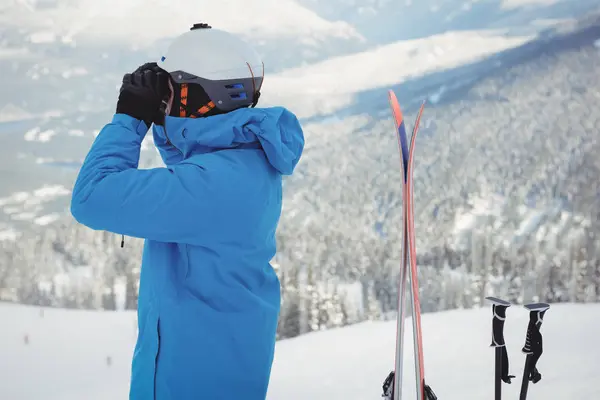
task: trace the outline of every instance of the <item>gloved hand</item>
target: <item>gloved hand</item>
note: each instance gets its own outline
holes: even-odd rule
[[[116,111],[118,113],[126,114],[134,118],[144,121],[149,128],[153,122],[159,125],[163,125],[168,106],[171,96],[171,78],[169,73],[161,68],[155,63],[146,63],[130,74],[124,75],[117,104]]]

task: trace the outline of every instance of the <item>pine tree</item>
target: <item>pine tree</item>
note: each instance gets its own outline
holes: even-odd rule
[[[374,285],[374,281],[369,281],[367,288],[367,297],[366,301],[367,307],[367,316],[366,316],[368,320],[381,320],[382,314],[380,304],[375,294]]]
[[[292,264],[286,262],[286,268],[278,268],[280,276],[281,288],[281,309],[278,324],[278,338],[289,338],[297,336],[302,332],[300,326],[301,320],[299,283],[299,269]]]
[[[329,319],[332,327],[339,327],[347,325],[348,321],[348,317],[343,297],[339,292],[339,286],[336,284],[334,287],[331,300],[332,300],[332,306],[330,311],[330,315]]]

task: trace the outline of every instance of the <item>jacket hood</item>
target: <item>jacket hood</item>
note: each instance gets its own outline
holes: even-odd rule
[[[273,107],[271,108],[243,108],[224,114],[203,118],[190,118],[166,117],[165,127],[154,125],[153,130],[154,141],[166,165],[172,165],[194,155],[200,154],[247,145],[260,144],[270,164],[283,175],[290,175],[298,163],[304,147],[304,137],[302,128],[296,116],[283,107]],[[168,143],[167,136],[172,144]]]

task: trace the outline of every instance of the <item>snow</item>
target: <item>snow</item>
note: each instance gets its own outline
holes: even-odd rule
[[[486,197],[472,198],[470,201],[471,209],[467,212],[457,212],[453,231],[453,236],[460,237],[471,231],[480,224],[480,219],[486,219],[490,216],[498,216],[502,215],[502,211],[506,201],[502,196],[494,195],[489,195]],[[461,241],[462,237],[456,240]]]
[[[47,309],[17,305],[0,304],[0,319],[6,322],[0,332],[0,373],[3,377],[0,393],[1,399],[90,400],[122,399],[127,398],[130,362],[136,337],[135,316],[130,312],[105,312]],[[310,334],[278,342],[268,399],[305,400],[357,400],[380,399],[382,381],[392,368],[395,337],[395,321],[382,322],[367,322],[344,328]],[[424,338],[426,377],[440,398],[447,400],[493,399],[493,377],[494,351],[489,346],[491,339],[491,310],[487,307],[473,310],[457,310],[422,315]],[[600,388],[595,382],[600,354],[600,348],[594,345],[600,325],[597,316],[600,311],[600,304],[554,304],[546,314],[542,328],[544,339],[544,353],[537,366],[544,377],[539,383],[530,386],[529,400],[600,398]],[[517,398],[524,358],[520,350],[524,343],[528,314],[524,308],[515,305],[508,309],[505,330],[510,362],[510,372],[519,377],[510,385],[502,385],[506,399]],[[404,397],[414,400],[411,327],[407,319]]]
[[[56,165],[63,164],[61,165],[69,164],[74,165],[79,164],[81,163],[77,161],[72,159],[58,159],[46,157],[39,157],[35,159],[35,163],[41,165],[45,164]]]
[[[53,130],[45,130],[47,131],[39,132],[37,140],[40,142],[47,142],[51,140],[51,138],[57,133]]]
[[[41,115],[45,118],[59,118],[63,116],[64,114],[65,113],[61,110],[47,110]]]
[[[26,48],[0,48],[0,59],[4,59],[14,61],[19,59],[23,59],[32,57],[31,52]]]
[[[523,205],[517,206],[513,215],[511,206],[503,196],[489,193],[485,196],[473,197],[469,200],[469,207],[457,209],[451,234],[452,241],[448,244],[452,247],[466,249],[471,243],[471,239],[474,233],[481,234],[493,242],[514,245],[519,245],[529,238],[534,237],[540,242],[555,242],[563,240],[567,242],[583,233],[582,228],[585,218],[581,215],[562,210],[561,204],[548,204],[544,206],[530,207]],[[486,227],[493,228],[493,235],[485,233]]]
[[[56,135],[56,131],[52,130],[47,130],[43,131],[38,127],[34,127],[25,133],[24,136],[25,141],[35,141],[43,143],[48,142],[52,139],[52,137]]]
[[[559,2],[559,0],[502,0],[501,8],[507,10],[523,7],[530,6],[549,6],[555,4]]]
[[[71,136],[83,137],[85,135],[83,131],[78,129],[73,129],[68,131],[68,135]]]
[[[4,122],[17,121],[24,120],[32,118],[31,114],[23,109],[14,105],[10,103],[0,109],[0,122]]]
[[[42,216],[41,216],[34,219],[34,223],[37,225],[44,226],[48,225],[59,220],[61,216],[57,213],[54,213]]]
[[[349,38],[361,38],[352,26],[344,22],[330,21],[320,17],[312,11],[299,5],[293,0],[279,0],[275,2],[267,0],[248,2],[242,0],[214,1],[179,0],[175,4],[169,0],[154,0],[150,2],[143,0],[104,0],[100,2],[95,0],[65,0],[48,7],[36,7],[34,12],[22,12],[21,7],[9,7],[0,14],[0,23],[18,20],[21,26],[33,26],[39,29],[29,40],[39,43],[59,40],[64,43],[83,40],[96,41],[121,41],[126,40],[136,46],[144,46],[154,41],[180,33],[183,27],[190,27],[196,22],[207,21],[214,27],[266,39],[284,36],[307,39],[322,40],[326,37]],[[131,23],[134,14],[136,23]]]
[[[540,210],[532,210],[527,212],[520,225],[515,233],[515,237],[519,238],[528,236],[535,231],[539,229],[545,218],[552,210],[546,209]]]
[[[41,130],[39,127],[35,127],[25,132],[24,137],[25,141],[35,141],[37,136]]]
[[[567,8],[571,11],[575,11],[578,9],[583,10],[588,7],[593,9],[597,7],[597,0],[502,0],[500,6],[501,10],[511,11],[528,8],[549,9],[553,7],[560,7]]]
[[[52,198],[58,196],[62,196],[69,195],[70,191],[60,185],[46,185],[38,189],[33,192],[34,196],[44,198]]]
[[[56,40],[56,36],[54,32],[50,31],[39,31],[41,32],[36,32],[31,34],[29,38],[30,42],[36,44],[42,44],[54,43]]]
[[[0,241],[12,241],[16,240],[19,236],[20,233],[14,229],[9,227],[4,226],[0,226]]]
[[[331,58],[318,63],[286,70],[274,75],[266,76],[264,84],[265,91],[264,101],[270,105],[283,104],[296,110],[300,117],[310,117],[321,113],[326,114],[335,112],[351,104],[355,95],[362,91],[402,83],[408,79],[470,63],[504,50],[518,46],[532,39],[532,35],[520,36],[505,36],[506,32],[500,31],[465,31],[448,32],[424,38],[400,41],[358,53]]]
[[[83,76],[85,76],[89,74],[89,73],[86,68],[82,67],[76,67],[69,69],[62,72],[62,74],[61,74],[63,78],[68,79],[72,77]]]
[[[35,212],[21,212],[11,216],[12,219],[16,221],[29,221],[34,219],[36,215]]]
[[[441,85],[436,92],[435,92],[429,96],[429,102],[435,105],[436,104],[442,99],[444,94],[447,90],[447,88],[445,85]]]
[[[42,207],[45,203],[49,203],[59,198],[70,195],[71,191],[62,185],[51,185],[47,184],[30,192],[16,192],[9,196],[4,198],[0,198],[0,209],[5,215],[9,215],[11,220],[20,221],[32,221],[39,225],[46,225],[55,221],[61,217],[57,214],[39,215],[37,214],[42,211]]]

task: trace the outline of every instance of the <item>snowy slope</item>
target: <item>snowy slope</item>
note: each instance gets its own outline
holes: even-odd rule
[[[214,27],[236,32],[253,43],[265,61],[267,72],[324,59],[332,55],[364,48],[364,40],[349,23],[326,20],[292,0],[269,1],[261,0],[250,3],[239,0],[222,1],[196,0],[169,1],[109,0],[100,2],[88,0],[13,0],[0,2],[0,87],[0,120],[15,120],[15,113],[38,117],[49,111],[88,113],[113,109],[118,88],[123,74],[145,62],[158,60],[172,37],[188,29],[196,22],[208,22]]]
[[[167,37],[202,19],[251,37],[266,55],[267,72],[261,105],[285,105],[302,117],[329,115],[352,105],[371,113],[371,101],[359,98],[365,91],[382,90],[417,77],[469,64],[499,51],[520,45],[548,26],[523,22],[520,26],[526,34],[509,34],[509,29],[470,31],[467,22],[454,30],[430,36],[378,46],[376,41],[368,43],[368,49],[361,48],[362,35],[349,23],[323,16],[313,7],[294,0],[253,2],[251,7],[239,0],[216,2],[185,0],[174,5],[165,0],[96,2],[89,0],[11,0],[0,3],[0,82],[0,134],[0,198],[7,198],[18,192],[31,192],[46,184],[70,186],[79,163],[87,150],[94,133],[108,121],[113,111],[122,74],[144,61],[157,58]],[[413,22],[414,3],[396,7],[403,10],[402,20]],[[388,1],[369,2],[380,14],[390,6]],[[339,47],[344,44],[362,49],[349,55]],[[277,72],[279,63],[293,67]],[[395,31],[397,26],[382,24],[386,30]],[[386,95],[376,95],[384,103]],[[431,13],[438,16],[440,10],[434,9]],[[585,1],[587,7],[595,1]],[[434,17],[428,24],[436,24]],[[312,62],[326,57],[326,61]],[[63,210],[51,209],[49,213]]]
[[[123,399],[127,397],[130,359],[135,341],[135,316],[129,312],[107,313],[46,309],[0,304],[0,319],[6,323],[0,331],[0,398],[8,400],[90,400]],[[381,384],[393,364],[395,322],[370,322],[335,330],[316,333],[278,342],[274,367],[268,399],[307,400],[364,400],[380,398]],[[493,398],[493,351],[489,346],[491,338],[491,312],[489,308],[470,310],[461,310],[423,315],[426,377],[442,400],[483,400]],[[546,315],[543,328],[545,351],[538,365],[544,379],[531,387],[529,400],[600,398],[600,388],[594,382],[600,363],[600,349],[594,345],[600,325],[597,316],[600,311],[600,304],[578,305],[554,304]],[[506,336],[513,375],[521,375],[524,357],[521,353],[528,317],[526,310],[514,305],[507,311]],[[411,380],[413,368],[407,363],[404,392],[407,399],[413,398],[415,390]],[[502,386],[507,399],[518,398],[519,382]],[[412,347],[411,337],[407,334],[406,345]],[[407,332],[411,332],[410,321],[407,321]]]
[[[419,39],[401,41],[378,47],[359,53],[332,58],[318,63],[286,70],[280,73],[266,77],[264,85],[264,101],[269,104],[282,104],[294,109],[301,118],[307,118],[317,115],[326,115],[337,112],[355,101],[355,96],[364,91],[375,88],[384,88],[404,82],[408,79],[470,63],[507,49],[519,46],[534,38],[534,36],[509,36],[504,32],[482,31],[455,31]]]
[[[293,0],[261,1],[246,2],[238,0],[221,1],[217,2],[206,0],[179,0],[175,3],[168,0],[130,0],[126,2],[118,0],[105,0],[101,2],[90,0],[56,0],[54,1],[12,1],[0,7],[0,20],[4,23],[18,23],[24,27],[38,28],[28,36],[30,42],[113,41],[118,43],[124,41],[141,45],[169,36],[179,34],[181,30],[197,22],[205,21],[228,30],[243,34],[252,33],[253,37],[271,38],[281,36],[293,37],[300,35],[305,39],[315,39],[329,36],[343,38],[358,37],[356,32],[348,23],[327,21]],[[277,15],[276,19],[271,18],[273,14]]]
[[[515,13],[510,22],[482,24],[476,15],[469,17],[477,21],[463,20],[448,29],[437,29],[440,16],[439,2],[430,5],[431,18],[423,24],[433,29],[426,35],[415,35],[388,41],[380,41],[363,51],[331,57],[322,61],[287,69],[274,75],[268,75],[265,80],[263,101],[270,105],[283,104],[297,111],[298,115],[304,118],[334,114],[351,105],[367,106],[368,101],[358,98],[362,93],[379,89],[383,94],[388,88],[419,77],[428,76],[441,71],[447,71],[477,62],[506,50],[516,48],[537,39],[547,40],[562,30],[576,30],[576,21],[584,15],[592,15],[591,10],[600,11],[600,0],[588,0],[575,2],[571,0],[544,0],[543,5],[550,8],[535,9],[535,0],[508,0],[497,7]],[[379,23],[385,31],[393,32],[403,28],[418,28],[412,8],[417,5],[408,0],[406,5],[397,7],[405,12],[398,16],[399,26],[384,23],[384,15],[377,13],[373,23]],[[452,2],[459,11],[471,12],[473,8],[467,7],[462,10],[460,2],[452,1],[441,2],[450,7]],[[491,1],[468,1],[464,4],[494,3]],[[451,80],[443,83],[450,86],[462,84]],[[390,5],[387,1],[375,2],[380,6]],[[495,66],[502,65],[500,58]],[[533,14],[523,14],[524,10]],[[436,102],[435,96],[429,100]]]
[[[344,21],[351,24],[367,39],[379,43],[389,43],[395,41],[429,36],[453,30],[503,29],[507,28],[522,34],[534,32],[539,24],[565,18],[575,18],[598,6],[598,0],[332,0],[325,2],[317,0],[297,0],[324,18]]]
[[[99,56],[117,48],[136,52],[147,48],[150,54],[161,48],[166,39],[179,34],[198,22],[207,22],[214,27],[238,33],[254,43],[269,62],[269,68],[275,68],[281,63],[301,63],[305,58],[324,57],[336,49],[345,50],[364,42],[364,38],[348,23],[340,21],[328,21],[293,0],[280,0],[276,2],[261,0],[250,3],[239,0],[219,1],[199,0],[180,0],[173,2],[166,0],[143,1],[139,0],[106,0],[101,2],[90,0],[52,0],[48,1],[15,1],[0,5],[0,34],[7,39],[6,43],[0,42],[0,49],[5,48],[3,52],[21,52],[17,58],[26,58],[44,48],[45,55],[56,54],[58,49],[61,56],[68,59],[75,54],[74,65],[77,58]],[[281,61],[270,55],[275,51],[279,51]],[[288,50],[293,50],[295,60],[291,60]],[[121,52],[120,57],[127,56],[126,52]]]

